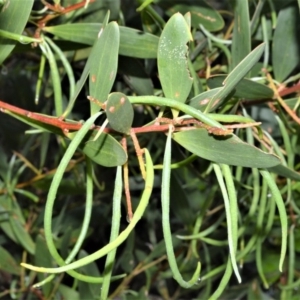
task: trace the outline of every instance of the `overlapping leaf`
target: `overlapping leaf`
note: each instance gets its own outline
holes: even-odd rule
[[[98,101],[102,103],[106,101],[109,94],[114,83],[115,78],[117,73],[118,61],[119,39],[120,41],[119,32],[119,28],[116,22],[111,22],[102,29],[98,32],[98,37],[91,54],[90,74],[89,78],[90,96]],[[92,115],[100,110],[98,103],[90,102]]]
[[[183,147],[202,158],[215,162],[222,163],[230,165],[254,168],[269,168],[280,164],[280,160],[277,156],[264,152],[261,150],[244,142],[234,135],[223,137],[216,137],[211,135],[204,129],[196,129],[174,133],[172,138]]]
[[[177,13],[170,18],[163,31],[159,40],[158,55],[157,53],[159,76],[163,91],[166,97],[176,100],[180,102],[185,102],[190,92],[192,84],[192,79],[190,76],[187,66],[187,42],[192,39],[190,31],[185,19],[181,14]]]
[[[5,1],[0,13],[0,29],[5,30],[12,33],[21,34],[23,31],[28,20],[33,4],[33,0],[25,0],[21,1],[17,0],[11,0],[9,1]],[[1,49],[0,54],[0,66],[6,58],[11,52],[15,46],[16,42],[10,39],[6,38],[0,36],[0,45]]]
[[[213,107],[215,108],[220,105],[229,94],[234,90],[237,85],[259,60],[265,48],[265,44],[261,44],[252,51],[230,72],[222,83],[223,87],[219,92],[215,94],[208,104],[208,106],[206,109],[208,112]]]
[[[113,129],[117,131],[125,134],[129,134],[130,129],[132,125],[133,119],[133,109],[132,105],[126,96],[126,95],[116,92],[118,93],[113,93],[109,95],[106,105],[106,114],[109,121],[110,125]]]
[[[124,27],[120,26],[120,48],[119,52],[121,55],[139,58],[156,58],[157,56],[158,37],[157,36],[134,29],[128,27]],[[49,32],[62,39],[88,45],[93,45],[97,36],[98,32],[101,27],[101,23],[78,23],[76,24],[68,24],[53,26],[43,28],[44,31]]]
[[[97,133],[96,131],[90,131],[85,137],[83,141],[81,142],[80,147],[85,154],[91,159],[100,165],[108,167],[113,167],[117,166],[122,165],[126,162],[127,158],[127,154],[126,153],[119,142],[114,138],[110,135],[103,132],[101,134],[95,141],[93,140]],[[72,139],[77,134],[74,132],[72,133],[67,133],[68,137]]]
[[[273,47],[272,56],[275,78],[277,80],[280,82],[284,80],[293,70],[300,62],[299,50],[300,52],[299,39],[299,32],[300,28],[299,17],[299,8],[295,5],[291,5],[281,10],[278,16],[277,24],[275,29],[273,43]]]

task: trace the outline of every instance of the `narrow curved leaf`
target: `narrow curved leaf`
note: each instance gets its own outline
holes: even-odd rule
[[[252,100],[265,99],[272,98],[274,93],[272,89],[271,89],[267,86],[251,80],[243,78],[235,87],[233,96],[240,98]],[[221,87],[226,77],[226,75],[216,75],[218,76],[213,76],[208,79],[207,82],[208,86],[212,89],[219,87]]]
[[[181,14],[177,13],[170,18],[163,31],[160,38],[158,48],[158,53],[157,55],[159,76],[164,94],[168,98],[174,99],[180,102],[185,102],[190,92],[192,84],[192,79],[189,73],[187,63],[187,42],[192,39],[188,25]]]
[[[277,24],[274,32],[272,58],[275,77],[276,81],[282,82],[294,69],[299,64],[300,60],[299,51],[300,53],[299,36],[300,27],[299,18],[299,8],[295,5],[291,5],[281,10],[278,16]]]
[[[4,273],[4,271],[15,275],[20,275],[21,269],[19,265],[11,255],[10,252],[5,249],[1,246],[0,247],[0,268]]]
[[[225,137],[216,137],[208,134],[208,132],[204,129],[194,129],[196,130],[191,130],[179,132],[173,134],[173,139],[183,147],[202,158],[219,163],[222,163],[230,165],[254,168],[269,168],[280,164],[280,160],[277,156],[263,152],[263,151],[240,140],[237,136],[233,135]]]
[[[14,232],[15,236],[18,241],[18,243],[24,247],[30,254],[34,254],[35,252],[35,244],[32,239],[30,235],[26,230],[23,224],[22,225],[22,221],[17,218],[15,218],[13,217],[15,216],[11,217],[9,222],[13,232]]]
[[[17,0],[11,0],[9,1],[5,1],[0,13],[0,29],[13,33],[18,34],[22,33],[28,20],[33,4],[33,0],[25,0],[21,1]],[[16,41],[6,38],[0,36],[0,45],[1,49],[0,54],[0,66],[6,58],[11,52],[16,45]]]
[[[44,237],[43,236],[39,234],[36,238],[35,242],[36,244],[36,249],[34,259],[35,264],[40,265],[44,265],[48,267],[54,266],[55,265],[52,257],[47,247]],[[52,284],[46,284],[41,287],[43,292],[44,296],[49,298],[50,295],[53,287]],[[44,274],[38,273],[37,272],[38,280],[41,281],[45,279],[45,278]],[[48,189],[49,191],[49,187],[48,185]]]
[[[265,44],[263,43],[258,46],[245,57],[234,69],[230,72],[222,83],[223,87],[211,100],[207,106],[206,111],[210,111],[210,109],[214,106],[215,108],[221,104],[224,100],[235,88],[239,82],[240,82],[259,60],[265,48]]]
[[[116,76],[118,64],[118,60],[119,40],[120,40],[118,23],[114,22],[110,22],[103,30],[102,27],[98,35],[98,38],[93,48],[91,55],[90,74],[89,78],[90,96],[98,101],[102,103],[106,101],[114,82]],[[91,115],[92,115],[100,110],[98,103],[91,102]]]
[[[231,52],[232,50],[232,66],[235,67],[250,53],[251,49],[251,45],[250,26],[251,23],[249,17],[249,6],[248,2],[236,1],[235,2],[234,19],[234,23],[232,43]]]
[[[106,105],[106,114],[111,127],[117,131],[125,134],[129,134],[132,125],[133,119],[134,114],[132,105],[126,96],[122,93],[117,92],[109,95]]]
[[[124,27],[120,26],[120,47],[119,52],[121,55],[139,58],[157,58],[158,37],[149,33],[146,33],[132,28]],[[51,26],[43,28],[44,31],[49,32],[62,39],[92,46],[94,43],[100,28],[101,28],[101,23],[78,23],[76,24],[67,24],[55,26]]]

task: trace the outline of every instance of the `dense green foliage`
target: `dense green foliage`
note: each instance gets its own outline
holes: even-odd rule
[[[0,296],[4,299],[75,299],[172,299],[298,299],[300,235],[298,220],[300,213],[300,170],[299,65],[299,0],[248,1],[160,0],[89,0],[56,0],[52,2],[25,0],[0,0],[0,111]]]

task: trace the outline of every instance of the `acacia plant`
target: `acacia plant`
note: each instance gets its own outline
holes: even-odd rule
[[[0,61],[2,65],[0,99],[1,154],[0,159],[0,242],[1,296],[22,299],[27,295],[27,299],[117,299],[148,299],[155,295],[167,299],[297,299],[296,291],[300,284],[298,257],[299,245],[298,215],[300,211],[299,160],[299,73],[299,1],[245,1],[159,0],[118,1],[90,0],[55,0],[51,3],[44,0],[2,0],[0,18]]]

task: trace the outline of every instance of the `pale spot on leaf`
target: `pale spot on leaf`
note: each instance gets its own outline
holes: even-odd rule
[[[109,78],[110,80],[114,79],[114,76],[115,72],[113,71],[111,72],[110,73]]]
[[[98,37],[99,39],[103,31],[103,28],[101,28],[98,34]]]
[[[204,105],[208,103],[210,99],[207,98],[202,100],[198,103],[201,105]]]

